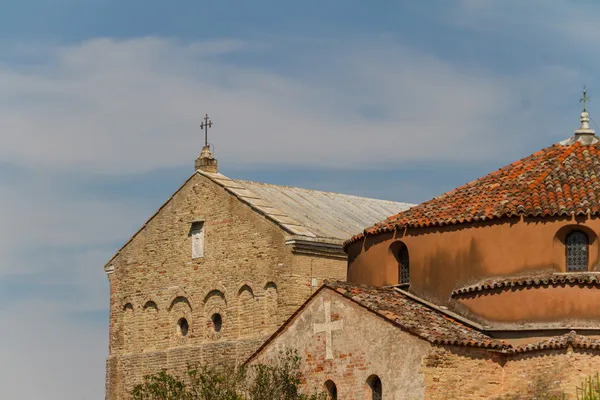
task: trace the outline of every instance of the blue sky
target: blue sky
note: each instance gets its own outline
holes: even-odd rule
[[[104,391],[104,361],[107,354],[108,283],[103,271],[104,263],[191,173],[203,139],[198,125],[207,111],[215,123],[210,136],[223,173],[232,177],[411,202],[424,201],[569,136],[578,126],[580,84],[587,83],[592,100],[589,109],[594,119],[600,83],[597,79],[600,5],[592,1],[443,0],[417,1],[220,1],[0,0],[0,206],[3,210],[0,234],[0,384],[5,399],[101,399]]]

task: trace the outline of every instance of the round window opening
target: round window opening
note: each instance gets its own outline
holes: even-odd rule
[[[222,318],[220,314],[218,313],[216,313],[211,316],[211,320],[213,325],[213,327],[216,332],[220,332],[220,331],[222,327]]]
[[[181,318],[178,322],[178,330],[180,335],[183,336],[187,336],[189,328],[189,326],[188,322],[185,318]]]

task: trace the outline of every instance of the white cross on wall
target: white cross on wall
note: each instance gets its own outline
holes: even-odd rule
[[[325,332],[326,334],[326,359],[333,359],[332,340],[332,331],[341,330],[343,329],[343,320],[331,321],[331,305],[330,301],[324,301],[325,313],[325,323],[317,323],[313,324],[314,334]]]

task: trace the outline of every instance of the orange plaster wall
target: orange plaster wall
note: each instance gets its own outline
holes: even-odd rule
[[[477,295],[461,298],[457,301],[472,313],[488,321],[517,322],[523,321],[540,320],[551,322],[567,319],[585,321],[593,320],[600,321],[600,308],[596,305],[600,304],[600,290],[596,287],[589,287],[574,285],[553,287],[530,287],[512,288],[508,290],[497,290],[485,293],[478,293]]]
[[[409,250],[411,291],[430,299],[445,303],[449,301],[451,290],[491,277],[508,276],[557,271],[565,271],[565,257],[564,238],[571,229],[583,229],[590,237],[590,270],[595,270],[598,259],[598,243],[595,232],[600,232],[600,220],[595,218],[529,219],[521,220],[517,218],[489,222],[430,228],[411,229],[370,236],[347,247],[349,257],[348,278],[349,282],[369,284],[377,286],[398,284],[397,263],[389,249],[393,242],[399,240],[405,243]]]

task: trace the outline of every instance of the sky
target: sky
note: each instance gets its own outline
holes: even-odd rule
[[[0,385],[3,399],[104,399],[105,360],[107,355],[109,289],[103,266],[117,250],[191,174],[204,139],[199,125],[206,112],[215,123],[209,134],[222,173],[231,177],[415,203],[427,200],[572,135],[579,124],[581,85],[585,83],[592,100],[588,107],[593,121],[599,92],[600,3],[590,0],[479,0],[377,1],[341,0],[289,2],[278,0],[163,1],[151,0],[0,0],[0,311]]]

